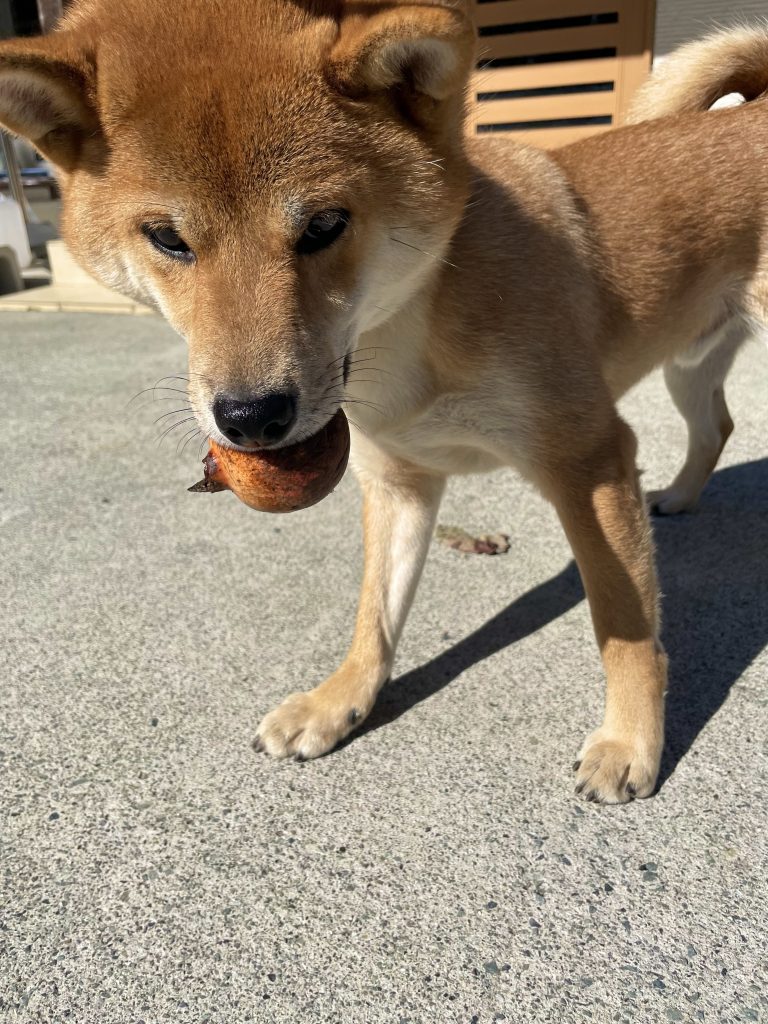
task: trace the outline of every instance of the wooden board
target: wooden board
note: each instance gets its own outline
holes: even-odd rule
[[[525,141],[550,148],[620,124],[633,95],[651,68],[655,0],[496,0],[480,3],[475,0],[473,9],[480,36],[478,40],[478,69],[472,81],[468,128],[472,132],[501,131]]]
[[[617,0],[560,0],[553,2],[546,0],[494,0],[494,2],[474,3],[474,17],[477,27],[510,23],[521,23],[591,14],[611,13],[617,10]]]

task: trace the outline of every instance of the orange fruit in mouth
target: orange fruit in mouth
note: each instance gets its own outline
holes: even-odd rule
[[[347,467],[350,447],[349,426],[345,415],[340,408],[323,429],[314,435],[296,444],[280,448],[246,451],[221,446],[211,440],[208,454],[203,461],[205,473],[204,479],[188,489],[193,492],[215,492],[229,489],[248,506],[260,511],[282,513],[294,511],[314,505],[328,495],[340,481]]]

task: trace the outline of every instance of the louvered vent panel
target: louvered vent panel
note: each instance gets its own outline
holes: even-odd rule
[[[477,133],[502,132],[544,147],[558,146],[606,129],[619,122],[631,97],[650,69],[655,3],[650,0],[475,0],[474,13],[479,35],[477,71],[473,79],[470,130]]]

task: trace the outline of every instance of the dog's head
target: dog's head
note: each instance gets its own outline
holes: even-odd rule
[[[175,7],[164,0],[81,0],[55,34],[0,44],[0,123],[32,142],[59,170],[64,201],[63,224],[65,239],[81,263],[103,282],[157,307],[190,344],[190,394],[202,428],[217,440],[247,446],[291,443],[315,432],[331,417],[343,398],[345,359],[361,335],[394,314],[434,272],[461,215],[468,181],[462,146],[464,92],[474,53],[474,32],[461,9],[448,1],[352,0],[208,0]]]

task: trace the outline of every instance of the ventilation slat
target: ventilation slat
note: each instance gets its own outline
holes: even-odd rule
[[[612,118],[615,112],[615,99],[611,93],[595,93],[563,96],[555,98],[547,97],[506,100],[490,100],[482,104],[477,119],[477,128],[484,124],[539,121],[555,118],[573,118],[606,116]]]
[[[607,127],[611,125],[612,120],[611,116],[598,116],[594,117],[560,118],[533,121],[498,123],[478,126],[478,134],[509,132],[536,132],[543,130],[569,129],[583,127],[603,126]]]
[[[476,72],[473,76],[468,128],[473,133],[504,133],[546,147],[579,139],[619,123],[632,96],[650,67],[655,0],[475,0],[474,9],[479,30]]]
[[[519,23],[540,21],[548,16],[554,18],[576,17],[587,15],[620,12],[624,0],[561,0],[555,3],[538,0],[495,0],[495,2],[481,2],[475,4],[475,22],[478,28],[508,23]]]
[[[472,89],[475,95],[479,92],[489,92],[563,85],[574,85],[592,82],[606,81],[615,82],[619,74],[619,58],[597,60],[571,61],[545,65],[530,65],[508,68],[490,68],[478,70],[473,77]]]
[[[507,58],[536,57],[555,54],[567,54],[570,50],[580,52],[611,49],[615,52],[618,42],[618,24],[610,24],[585,27],[535,31],[526,33],[483,37],[479,40],[478,49],[480,67],[487,61]]]
[[[502,35],[523,34],[540,31],[552,31],[556,29],[592,28],[597,25],[618,24],[618,12],[607,12],[603,14],[588,14],[579,16],[552,18],[529,22],[512,23],[489,25],[479,30],[480,38]]]
[[[528,99],[544,97],[561,97],[569,95],[603,92],[614,92],[614,82],[609,82],[596,83],[574,84],[533,88],[526,88],[515,90],[507,90],[500,92],[478,92],[476,98],[478,102],[503,100]]]

